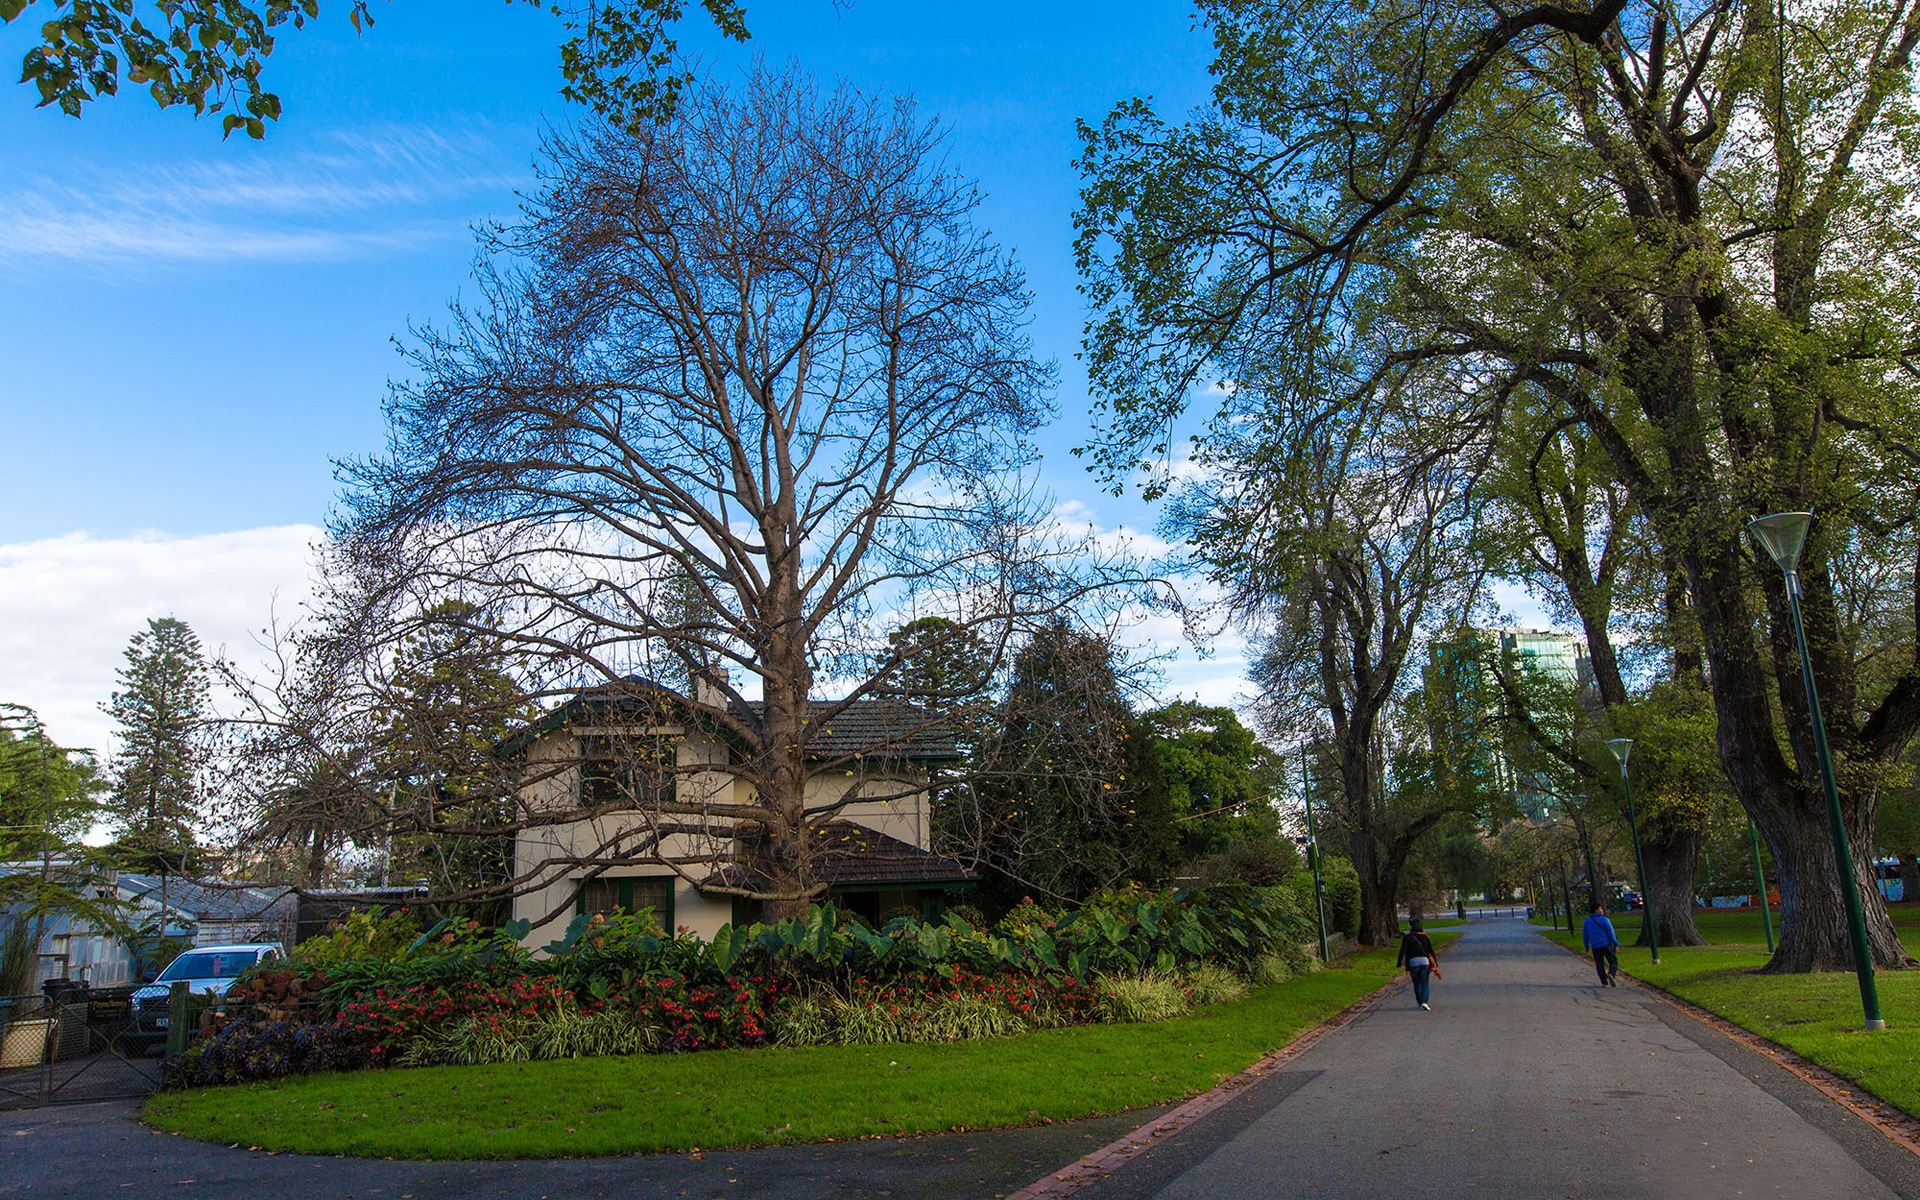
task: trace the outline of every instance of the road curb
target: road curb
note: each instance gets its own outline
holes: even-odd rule
[[[1006,1197],[1006,1200],[1060,1200],[1108,1176],[1133,1159],[1238,1097],[1244,1090],[1309,1051],[1322,1040],[1370,1012],[1395,993],[1408,985],[1408,978],[1402,974],[1273,1051],[1242,1072],[1144,1124],[1128,1134]]]
[[[1897,1145],[1920,1158],[1920,1120],[1878,1097],[1861,1085],[1830,1070],[1773,1041],[1622,969],[1617,975],[1634,987],[1751,1051],[1758,1053],[1864,1121]],[[1584,962],[1590,962],[1589,956],[1574,951],[1549,937],[1547,942]]]

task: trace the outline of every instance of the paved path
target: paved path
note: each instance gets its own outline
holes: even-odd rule
[[[1476,923],[1445,957],[1431,1013],[1415,1009],[1408,990],[1102,1182],[1079,1193],[1075,1200],[1234,1200],[1241,1197],[1312,1197],[1624,1198],[1817,1197],[1846,1200],[1920,1196],[1920,1157],[1898,1146],[1782,1069],[1635,988],[1600,989],[1590,967],[1553,946],[1520,920]]]

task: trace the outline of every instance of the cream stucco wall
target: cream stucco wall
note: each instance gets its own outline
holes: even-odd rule
[[[539,946],[560,936],[574,915],[575,881],[589,870],[556,862],[589,857],[615,858],[649,827],[649,813],[622,812],[592,819],[524,829],[515,840],[516,875],[534,874],[534,881],[514,899],[513,916],[535,923],[527,942]],[[530,780],[520,794],[528,814],[564,812],[576,805],[579,787],[575,740],[581,733],[683,735],[676,752],[680,799],[726,795],[735,803],[752,803],[752,786],[720,770],[700,770],[703,765],[725,763],[725,747],[713,736],[677,729],[566,729],[548,734],[530,747],[526,758]],[[820,773],[808,781],[807,806],[821,818],[852,821],[922,849],[930,848],[926,793],[898,796],[924,783],[924,775],[909,771],[889,777],[861,777],[848,772]],[[675,878],[673,923],[708,938],[733,917],[731,897],[703,895],[687,878]],[[679,859],[702,855],[726,856],[732,843],[725,823],[716,821],[703,836],[673,835],[663,840],[664,858]],[[630,867],[610,866],[601,878],[656,878],[675,875],[664,864],[640,862]],[[866,798],[852,800],[837,812],[825,811],[851,790]],[[684,869],[701,879],[713,868],[694,862]]]

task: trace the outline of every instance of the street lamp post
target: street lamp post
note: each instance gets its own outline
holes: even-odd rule
[[[1796,567],[1812,520],[1809,512],[1783,512],[1757,518],[1747,524],[1747,532],[1783,572],[1815,751],[1826,802],[1836,860],[1848,922],[1866,1029],[1884,1030],[1864,916],[1839,797],[1801,613],[1801,587]]]
[[[1628,768],[1632,738],[1615,738],[1606,743],[1617,759],[1626,795],[1631,835],[1636,861],[1642,905],[1643,925],[1651,951],[1651,961],[1655,966],[1660,964],[1657,932],[1637,825],[1637,820]]]
[[[1308,834],[1307,854],[1314,879],[1315,907],[1320,954],[1323,963],[1330,962],[1323,877],[1311,802],[1311,784],[1306,746],[1302,746],[1302,787]]]
[[[1752,854],[1768,950],[1770,955],[1776,951],[1776,943],[1772,924],[1758,836],[1754,822],[1749,818],[1747,823]]]

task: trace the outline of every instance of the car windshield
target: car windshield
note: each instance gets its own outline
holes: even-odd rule
[[[196,952],[184,954],[174,960],[158,977],[158,982],[184,979],[226,979],[235,977],[257,961],[258,951],[221,951],[217,952]]]

